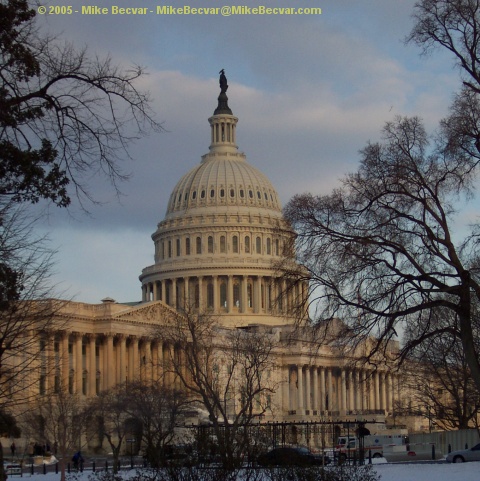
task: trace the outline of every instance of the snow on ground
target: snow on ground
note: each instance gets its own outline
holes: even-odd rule
[[[392,464],[394,463],[376,464],[374,467],[377,473],[381,475],[381,481],[480,481],[480,462],[476,462],[451,464],[445,462],[435,463],[404,463]],[[58,481],[60,478],[60,474],[48,473],[46,475],[38,474],[24,474],[23,477],[28,479],[28,481]],[[89,472],[84,472],[81,476],[75,475],[74,479],[80,481],[88,481]],[[9,476],[9,481],[14,481],[21,476]]]

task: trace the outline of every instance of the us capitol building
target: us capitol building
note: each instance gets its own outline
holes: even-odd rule
[[[60,327],[42,333],[39,339],[41,349],[53,355],[40,360],[34,388],[41,395],[61,388],[85,398],[97,395],[101,391],[135,379],[157,380],[161,377],[165,363],[173,348],[154,335],[155,327],[161,325],[168,316],[180,315],[187,307],[213,316],[224,330],[245,329],[275,338],[274,373],[278,386],[273,396],[271,411],[265,414],[265,420],[284,421],[309,421],[365,418],[384,419],[392,411],[399,389],[397,375],[383,367],[360,366],[331,346],[315,344],[305,328],[300,335],[295,329],[296,317],[289,313],[294,302],[308,295],[308,285],[299,285],[285,297],[285,282],[275,265],[295,235],[283,219],[279,197],[274,187],[265,175],[249,163],[237,146],[237,121],[228,104],[226,79],[222,73],[217,107],[210,118],[210,151],[180,179],[172,191],[164,219],[160,221],[152,237],[154,245],[154,263],[141,272],[141,303],[122,304],[108,298],[95,305],[77,302],[65,302],[55,314],[55,324]]]

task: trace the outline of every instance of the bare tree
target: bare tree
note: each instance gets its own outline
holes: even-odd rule
[[[35,13],[26,0],[5,0],[0,3],[0,134],[0,195],[9,197],[16,201],[36,202],[40,199],[47,199],[60,206],[67,206],[71,201],[70,187],[80,200],[92,198],[87,186],[93,175],[105,175],[117,188],[117,182],[127,177],[121,170],[119,163],[122,153],[128,155],[127,149],[131,142],[151,130],[162,130],[151,114],[149,95],[137,88],[137,81],[146,74],[142,67],[134,66],[130,69],[124,69],[115,65],[110,58],[102,60],[95,56],[89,56],[86,49],[76,50],[74,46],[40,32],[35,21]]]
[[[285,208],[285,215],[298,233],[299,260],[308,270],[307,277],[298,270],[285,268],[286,276],[296,281],[309,279],[313,294],[311,300],[316,308],[315,322],[320,323],[339,317],[345,322],[344,339],[362,341],[373,334],[378,340],[367,356],[386,348],[388,341],[397,336],[397,332],[415,330],[417,326],[423,326],[416,338],[407,338],[399,353],[402,359],[419,343],[447,333],[460,339],[473,379],[480,388],[480,364],[474,338],[472,303],[480,297],[476,249],[477,239],[475,234],[458,241],[458,229],[455,225],[456,211],[470,193],[467,182],[469,158],[447,155],[442,142],[431,145],[419,118],[398,118],[385,126],[382,143],[369,144],[362,150],[359,170],[343,179],[341,187],[329,195],[317,196],[308,194],[295,196]],[[452,312],[451,319],[456,321],[444,326],[427,321],[440,308]]]
[[[137,437],[136,428],[132,422],[132,416],[130,410],[130,401],[125,384],[120,384],[110,389],[102,392],[96,397],[91,399],[87,409],[87,414],[92,425],[94,422],[101,423],[100,429],[112,450],[113,458],[113,469],[115,473],[120,469],[120,458],[121,450],[128,436]]]
[[[187,406],[187,400],[184,392],[175,389],[171,386],[167,386],[160,382],[158,383],[147,384],[140,382],[129,383],[126,387],[127,403],[127,410],[131,417],[137,420],[138,424],[142,426],[141,439],[137,440],[143,444],[145,457],[152,467],[159,467],[165,459],[165,447],[173,441],[177,425]]]
[[[246,329],[221,329],[211,316],[193,312],[176,315],[166,326],[158,329],[157,336],[170,345],[170,370],[172,374],[169,382],[175,382],[184,390],[189,397],[207,411],[213,432],[218,444],[219,454],[225,467],[238,466],[242,456],[247,453],[252,440],[248,439],[248,429],[243,429],[271,409],[271,396],[275,391],[276,384],[270,374],[274,366],[273,350],[274,341],[268,332],[250,332]]]
[[[66,481],[66,469],[72,454],[80,450],[85,439],[85,427],[84,407],[77,394],[71,394],[61,388],[55,392],[51,391],[46,395],[38,398],[38,400],[23,417],[24,431],[35,439],[39,439],[49,444],[51,448],[55,446],[58,453],[61,476],[61,481]]]
[[[433,418],[437,424],[446,430],[464,429],[476,427],[480,406],[480,394],[470,374],[470,370],[466,362],[461,344],[455,336],[445,333],[444,335],[432,338],[416,346],[410,355],[405,370],[406,374],[404,385],[409,394],[408,407],[428,418],[431,424]],[[452,314],[439,309],[435,318],[430,317],[429,322],[446,325],[452,324],[452,320],[445,317]],[[405,335],[413,338],[417,337],[416,330]],[[479,340],[477,331],[474,339]],[[475,326],[475,332],[479,327]]]

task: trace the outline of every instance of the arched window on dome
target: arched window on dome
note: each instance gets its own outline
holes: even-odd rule
[[[178,237],[176,240],[176,255],[177,257],[181,255],[181,241]]]
[[[262,238],[258,237],[256,239],[256,252],[257,254],[261,254],[261,239]]]
[[[233,197],[235,196],[235,191],[232,187],[232,189],[230,189],[230,197],[234,198]]]
[[[260,201],[261,199],[261,195],[260,191],[257,191],[257,197]]]
[[[220,303],[221,307],[226,308],[227,306],[227,286],[226,282],[221,282],[220,287]]]
[[[251,190],[249,190],[249,196],[252,200],[253,196],[253,191]]]
[[[211,189],[210,192],[210,198],[214,198],[215,194],[215,190],[213,189]]]
[[[242,189],[240,189],[240,197],[243,198],[244,198],[244,190]]]
[[[210,309],[214,309],[214,289],[212,281],[207,284],[207,308]]]
[[[202,244],[201,237],[197,237],[196,240],[196,254],[201,254],[202,252]]]
[[[186,238],[185,243],[185,251],[186,255],[190,255],[191,251],[190,240],[190,238]]]
[[[213,236],[209,236],[208,239],[208,253],[213,253],[214,251],[214,243]]]
[[[239,236],[234,235],[232,239],[232,247],[233,253],[237,253],[239,252],[238,237]]]
[[[195,191],[197,190],[193,191],[192,195],[192,199],[195,200],[196,198],[197,192]]]
[[[250,253],[250,238],[251,237],[247,236],[245,238],[245,253]]]
[[[266,243],[266,253],[267,255],[271,255],[271,239],[269,238],[267,238]]]
[[[222,253],[226,253],[226,237],[222,235],[220,238],[220,252]]]
[[[202,190],[201,193],[200,197],[202,198],[200,199],[204,199],[206,194],[205,190]]]
[[[220,197],[223,198],[225,197],[225,189],[221,188],[223,189],[220,189]]]
[[[170,239],[168,242],[168,257],[171,258],[172,256],[172,243]]]

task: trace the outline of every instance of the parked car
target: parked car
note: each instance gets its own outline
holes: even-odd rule
[[[300,466],[325,465],[329,463],[330,459],[326,456],[316,455],[311,452],[305,447],[279,447],[261,455],[258,458],[258,463],[263,466]]]
[[[20,464],[13,462],[4,462],[4,470],[7,475],[21,475],[22,473],[22,469],[20,465]]]
[[[454,451],[450,453],[446,456],[446,461],[456,463],[470,461],[480,461],[480,443],[469,449],[467,449]]]

